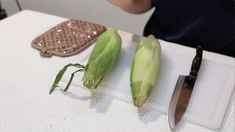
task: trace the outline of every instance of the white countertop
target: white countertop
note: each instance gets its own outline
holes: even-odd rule
[[[100,94],[97,93],[90,98],[87,91],[72,89],[70,93],[64,94],[58,91],[49,96],[48,92],[55,75],[62,66],[70,62],[75,62],[84,61],[75,56],[66,58],[53,57],[51,58],[41,58],[38,51],[32,48],[30,44],[33,39],[50,28],[67,19],[45,14],[27,10],[25,10],[0,22],[0,48],[3,52],[0,53],[0,131],[3,132],[40,132],[44,131],[53,132],[72,132],[76,131],[97,132],[129,132],[133,131],[138,132],[170,132],[167,120],[167,116],[155,110],[143,108],[138,111],[132,104],[112,97],[112,96]],[[193,124],[186,122],[182,122],[179,132],[234,132],[234,93],[228,107],[223,124],[221,129],[217,130],[212,130]],[[208,52],[204,55],[209,59],[224,61],[225,64],[234,62],[234,58],[224,56]],[[180,46],[174,50],[178,50],[187,49],[186,47]],[[184,55],[192,51],[185,50]],[[124,32],[121,34],[130,34]]]

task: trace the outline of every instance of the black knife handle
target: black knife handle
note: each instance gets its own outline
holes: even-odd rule
[[[196,50],[196,55],[193,60],[192,63],[190,72],[190,76],[194,78],[196,78],[200,67],[201,66],[202,56],[203,53],[202,46],[199,45]]]

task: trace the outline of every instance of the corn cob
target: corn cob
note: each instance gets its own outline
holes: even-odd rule
[[[142,39],[137,48],[136,51],[132,64],[132,66],[130,80],[131,89],[133,101],[135,106],[140,107],[142,106],[150,95],[151,92],[153,88],[154,87],[158,77],[160,66],[160,59],[161,49],[160,44],[157,39],[156,40],[154,36],[151,35],[147,37]]]
[[[112,28],[102,33],[98,38],[89,58],[88,63],[84,66],[80,64],[69,64],[64,67],[57,75],[53,84],[50,90],[49,94],[52,93],[55,88],[58,87],[58,84],[62,78],[63,74],[64,74],[68,67],[73,66],[78,68],[78,70],[72,73],[69,81],[67,85],[63,91],[67,91],[71,83],[75,73],[82,71],[84,71],[83,80],[82,78],[83,84],[88,89],[92,90],[96,89],[102,80],[109,70],[111,70],[113,66],[117,61],[121,49],[121,45],[122,41],[120,36],[117,31],[117,29]]]
[[[93,50],[89,59],[83,78],[83,85],[88,88],[91,89],[96,89],[102,80],[104,76],[113,66],[117,60],[120,52],[121,46],[121,38],[117,32],[117,30],[115,29],[111,29],[103,33],[101,37],[99,37]]]

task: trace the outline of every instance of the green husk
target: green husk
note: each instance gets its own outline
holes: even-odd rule
[[[132,95],[133,101],[135,106],[139,107],[143,105],[150,95],[152,90],[156,83],[158,76],[160,68],[160,61],[161,49],[160,44],[156,38],[153,37],[155,36],[150,35],[150,36],[143,38],[139,44],[136,50],[136,51],[132,64],[131,74],[130,78]]]
[[[83,85],[88,88],[91,89],[96,89],[98,85],[99,85],[103,78],[109,71],[113,66],[117,60],[120,53],[121,47],[121,38],[117,32],[117,30],[115,29],[111,29],[104,33],[103,33],[101,37],[99,37],[93,50],[90,57],[86,68],[84,73],[83,80]]]
[[[64,91],[67,91],[73,79],[74,75],[78,72],[84,71],[83,80],[83,85],[87,88],[92,90],[97,88],[100,83],[109,70],[111,70],[113,66],[117,61],[119,54],[120,54],[121,46],[122,41],[120,36],[115,28],[111,28],[103,33],[99,36],[93,49],[86,66],[84,66],[78,63],[76,64],[68,64],[62,69],[60,71],[57,75],[50,90],[49,94],[51,94],[58,85],[58,84],[62,78],[62,77],[67,69],[68,68],[72,66],[73,66],[79,69],[72,73],[70,79],[65,88]]]

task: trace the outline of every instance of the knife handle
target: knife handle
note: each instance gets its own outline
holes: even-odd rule
[[[196,78],[201,64],[202,58],[202,52],[203,54],[202,46],[199,45],[196,49],[196,55],[193,60],[192,63],[190,72],[190,76],[194,78]]]

